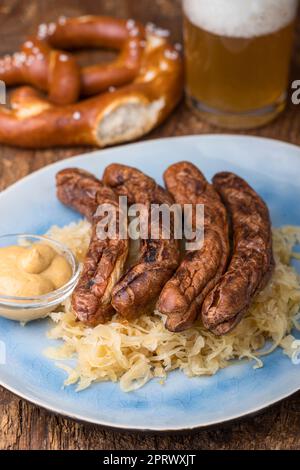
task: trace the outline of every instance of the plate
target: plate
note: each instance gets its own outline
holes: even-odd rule
[[[54,343],[45,337],[50,323],[46,320],[29,324],[25,328],[16,323],[0,318],[0,344],[6,348],[6,363],[0,366],[0,384],[20,396],[46,409],[72,418],[115,428],[155,431],[169,431],[188,430],[225,422],[260,410],[300,390],[300,368],[294,364],[279,349],[264,359],[264,368],[254,370],[251,363],[235,364],[211,377],[189,378],[179,371],[172,372],[163,386],[155,379],[137,391],[125,394],[115,383],[99,383],[84,391],[77,393],[74,387],[61,388],[66,374],[42,354],[43,350]],[[55,173],[63,168],[73,166],[84,168],[100,176],[105,166],[113,162],[118,162],[137,167],[162,182],[162,174],[168,165],[181,160],[188,160],[198,165],[208,178],[218,171],[225,170],[233,171],[245,178],[263,197],[269,205],[273,225],[294,224],[300,225],[300,213],[298,203],[300,199],[300,148],[281,142],[251,137],[206,135],[158,140],[98,151],[56,163],[28,176],[0,194],[0,233],[24,232],[43,234],[54,224],[62,226],[79,219],[78,214],[60,205],[55,194]]]

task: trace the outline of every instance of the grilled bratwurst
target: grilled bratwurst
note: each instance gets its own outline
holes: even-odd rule
[[[239,322],[251,303],[255,294],[265,287],[270,278],[274,268],[274,263],[272,247],[272,237],[269,213],[267,206],[255,191],[241,178],[231,173],[224,172],[216,174],[213,180],[214,186],[221,196],[227,208],[232,221],[233,235],[233,255],[227,271],[205,300],[202,309],[202,319],[205,326],[218,335],[226,334]]]
[[[75,210],[92,222],[93,218],[98,206],[97,192],[103,188],[103,184],[93,175],[85,170],[74,168],[68,168],[57,173],[56,177],[57,197],[63,204]]]
[[[128,254],[128,241],[118,238],[118,229],[122,219],[117,196],[112,189],[106,186],[89,173],[79,169],[67,169],[57,173],[57,194],[62,203],[75,209],[88,218],[92,223],[92,236],[80,279],[74,291],[72,298],[72,305],[77,318],[88,325],[94,325],[105,322],[111,318],[114,312],[111,303],[111,296],[113,288],[121,276]],[[96,213],[98,207],[104,204],[108,204],[116,209],[116,238],[100,240],[97,232],[97,224],[102,222],[104,216]]]
[[[141,239],[139,259],[125,274],[114,288],[112,298],[112,304],[119,314],[128,319],[136,317],[152,307],[163,286],[172,275],[179,263],[179,251],[178,244],[174,239],[172,230],[170,239],[163,239],[161,229],[159,239]],[[170,206],[174,203],[172,197],[151,178],[134,168],[118,164],[112,164],[106,168],[103,178],[104,183],[113,188],[118,195],[127,196],[129,205],[134,204],[144,204],[147,208],[147,222],[150,234],[150,222],[151,204],[165,204]]]
[[[196,204],[204,204],[204,241],[201,249],[186,252],[185,256],[175,274],[165,286],[159,298],[157,309],[167,316],[166,327],[171,331],[181,331],[190,327],[196,319],[200,312],[202,303],[206,295],[216,284],[224,272],[227,264],[229,253],[228,227],[226,210],[213,186],[207,182],[205,178],[198,168],[187,162],[183,162],[172,165],[165,173],[164,177],[167,188],[174,198],[176,202],[182,206],[186,204],[193,204],[193,212]],[[195,211],[193,217],[193,232],[196,228]]]

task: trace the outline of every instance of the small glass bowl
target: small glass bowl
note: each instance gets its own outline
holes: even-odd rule
[[[0,295],[0,316],[13,320],[22,322],[26,322],[46,317],[50,313],[60,304],[70,296],[76,286],[80,273],[79,265],[73,253],[64,245],[46,236],[42,236],[26,234],[9,234],[0,236],[0,248],[14,245],[29,246],[34,243],[41,242],[50,246],[59,254],[64,256],[71,266],[72,272],[72,277],[65,285],[58,289],[49,293],[40,296],[26,297],[19,297]]]

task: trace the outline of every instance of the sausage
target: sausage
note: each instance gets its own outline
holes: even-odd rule
[[[217,335],[222,335],[227,333],[237,325],[251,304],[255,295],[265,287],[271,276],[275,265],[273,255],[271,225],[269,213],[267,206],[257,193],[241,178],[232,173],[223,172],[216,175],[213,179],[214,186],[221,196],[231,218],[233,233],[233,248],[232,259],[226,272],[204,301],[202,309],[202,319],[205,326]]]
[[[188,162],[179,162],[168,168],[164,175],[165,185],[179,205],[192,204],[194,211],[197,204],[204,204],[204,240],[201,248],[193,251],[187,250],[184,258],[175,274],[164,287],[158,301],[157,308],[160,312],[167,316],[166,328],[172,331],[183,331],[192,325],[200,313],[203,300],[210,290],[214,287],[226,268],[230,249],[229,242],[227,216],[226,210],[213,186],[209,184],[197,167]],[[193,215],[193,232],[196,228],[195,211]]]
[[[65,204],[75,209],[88,218],[92,223],[92,236],[80,279],[72,295],[72,306],[77,318],[84,323],[92,326],[108,321],[115,312],[111,304],[111,296],[112,290],[123,272],[128,253],[128,240],[119,238],[119,226],[122,220],[117,196],[112,189],[106,186],[89,173],[79,169],[67,169],[57,173],[57,190],[58,198]],[[96,210],[102,204],[109,204],[116,209],[116,238],[100,240],[97,234],[97,225],[104,217],[96,214]]]
[[[75,210],[92,222],[99,204],[97,197],[98,191],[103,188],[103,184],[93,175],[85,170],[74,168],[67,168],[57,173],[56,178],[57,198],[65,205]]]
[[[127,271],[113,290],[112,299],[112,304],[119,314],[128,319],[135,318],[153,307],[162,287],[172,275],[179,263],[179,246],[171,229],[171,239],[163,239],[160,226],[160,239],[141,239],[140,244],[139,260]],[[148,212],[148,228],[151,221],[149,215],[152,204],[166,204],[170,207],[173,203],[173,198],[151,178],[134,168],[118,164],[112,164],[106,168],[103,178],[104,183],[113,188],[118,195],[127,196],[129,204],[145,204]]]

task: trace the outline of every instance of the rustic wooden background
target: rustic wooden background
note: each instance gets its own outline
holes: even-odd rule
[[[53,415],[16,397],[0,387],[0,449],[123,449],[177,449],[181,450],[198,449],[300,449],[300,393],[290,398],[255,417],[250,417],[234,423],[186,435],[159,436],[116,432],[101,429],[95,426],[80,424]],[[37,24],[54,20],[60,15],[73,16],[85,14],[105,14],[137,19],[143,22],[151,21],[171,30],[173,41],[181,41],[181,19],[180,0],[105,0],[97,2],[93,0],[0,0],[0,55],[15,51],[28,34],[34,31]],[[26,151],[0,146],[0,191],[29,173],[58,160],[81,153],[87,149],[80,149],[33,151]],[[182,103],[167,122],[151,134],[149,138],[218,132],[224,132],[199,121]],[[248,133],[282,140],[300,145],[300,108],[290,103],[286,111],[273,123],[265,128]],[[297,45],[293,60],[292,79],[300,79],[300,20],[298,22]],[[99,57],[94,53],[82,59],[88,61],[95,60]]]

